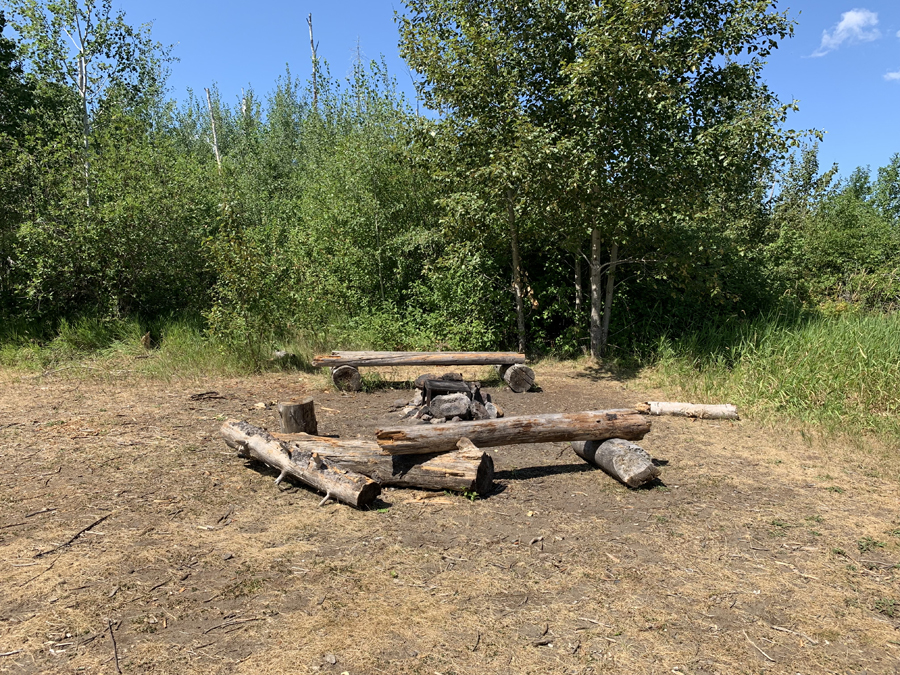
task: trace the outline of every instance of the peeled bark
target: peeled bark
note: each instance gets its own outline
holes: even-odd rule
[[[526,357],[524,353],[504,352],[403,352],[381,351],[335,351],[328,355],[318,355],[310,362],[313,367],[329,366],[333,368],[344,365],[356,367],[381,366],[471,366],[525,363]]]
[[[603,441],[592,440],[586,441],[574,441],[569,444],[577,455],[589,463],[600,468],[609,475],[630,487],[638,487],[658,477],[660,473],[659,468],[653,464],[650,455],[641,447],[622,439],[616,438]]]
[[[289,444],[292,450],[306,450],[317,454],[343,469],[367,476],[384,486],[393,486],[464,492],[473,491],[481,495],[489,493],[493,486],[494,464],[490,455],[462,439],[455,450],[443,454],[385,455],[376,441],[308,436],[304,434],[275,434],[274,437]]]
[[[315,413],[314,401],[310,396],[297,401],[279,403],[277,407],[280,419],[282,433],[304,433],[314,435],[318,435],[317,421]]]
[[[642,413],[657,416],[665,415],[696,418],[711,419],[740,420],[736,406],[729,404],[697,404],[674,402],[648,402],[636,405],[636,410]]]
[[[454,449],[460,438],[467,438],[480,448],[527,443],[536,443],[616,438],[639,440],[651,430],[648,418],[632,410],[609,410],[572,413],[509,417],[495,419],[376,430],[376,439],[384,452],[392,455],[407,454],[448,452]]]
[[[326,494],[326,499],[331,498],[358,508],[365,507],[372,503],[381,491],[380,485],[366,476],[343,469],[309,448],[291,448],[287,443],[278,440],[267,432],[245,422],[229,419],[220,427],[220,432],[228,445],[236,449],[240,456],[255,459],[281,471],[276,484],[289,475]]]

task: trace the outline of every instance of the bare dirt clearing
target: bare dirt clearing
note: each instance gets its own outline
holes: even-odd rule
[[[457,673],[896,673],[900,668],[900,507],[897,478],[866,475],[877,460],[837,441],[819,441],[787,428],[772,429],[753,422],[714,422],[658,417],[641,445],[663,464],[660,482],[632,491],[579,460],[564,443],[494,448],[497,488],[487,499],[471,501],[460,495],[387,489],[373,511],[357,511],[336,503],[317,508],[321,495],[291,484],[273,485],[274,471],[239,459],[217,435],[221,420],[233,416],[274,430],[276,412],[256,406],[302,394],[315,397],[320,432],[371,438],[376,428],[398,423],[389,406],[411,392],[393,389],[344,396],[330,389],[324,377],[288,374],[231,379],[188,379],[169,382],[128,379],[23,379],[0,374],[0,563],[3,575],[0,609],[0,672],[116,672],[131,673]],[[564,365],[535,369],[543,392],[520,395],[489,388],[508,415],[626,407],[662,396]],[[190,395],[214,390],[224,397],[192,402]],[[389,380],[407,377],[406,372],[386,371]],[[466,377],[485,376],[484,369],[470,369]]]

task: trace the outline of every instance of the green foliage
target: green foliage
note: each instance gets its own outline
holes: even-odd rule
[[[663,338],[657,347],[659,376],[682,387],[687,395],[701,401],[726,400],[761,415],[776,413],[838,429],[874,431],[900,436],[897,414],[900,410],[895,393],[900,383],[900,365],[896,357],[900,350],[900,314],[863,315],[845,314],[829,318],[810,312],[784,312],[751,320],[736,319],[723,323],[711,324],[675,339]]]

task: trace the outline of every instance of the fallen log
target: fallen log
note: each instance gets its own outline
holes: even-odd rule
[[[285,433],[305,433],[313,435],[318,435],[317,422],[313,397],[306,397],[297,401],[278,403],[277,408],[281,424],[281,431]]]
[[[638,487],[660,476],[660,469],[652,463],[652,458],[643,448],[626,440],[615,438],[604,441],[593,440],[583,441],[572,441],[570,445],[576,454],[589,463],[600,468],[610,476],[631,487]]]
[[[535,443],[616,438],[631,440],[640,440],[649,432],[651,424],[646,417],[632,410],[610,410],[572,413],[509,417],[494,419],[376,430],[376,440],[384,452],[391,455],[448,452],[453,450],[460,438],[468,438],[479,448],[526,443]]]
[[[665,415],[708,419],[740,420],[737,409],[733,404],[696,404],[676,402],[645,402],[634,406],[638,412],[655,416],[661,416]]]
[[[303,449],[291,449],[287,443],[278,440],[266,431],[242,421],[228,419],[219,430],[228,445],[238,450],[239,455],[257,460],[281,471],[276,484],[289,475],[326,494],[321,504],[331,498],[358,508],[365,507],[372,503],[381,491],[380,485],[366,476],[345,470],[311,450]]]
[[[525,354],[508,352],[395,352],[361,351],[355,352],[335,351],[328,355],[316,355],[311,362],[313,367],[350,365],[356,367],[373,366],[469,366],[524,363],[526,359]]]
[[[473,491],[482,496],[490,492],[493,486],[494,466],[492,457],[466,439],[460,439],[455,450],[442,454],[385,455],[376,441],[352,439],[345,440],[326,437],[309,436],[304,434],[272,434],[275,438],[289,444],[291,450],[305,450],[314,452],[340,467],[369,477],[384,486],[393,486],[464,492]]]

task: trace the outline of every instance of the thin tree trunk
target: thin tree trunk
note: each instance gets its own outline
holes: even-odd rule
[[[516,297],[516,304],[518,339],[518,350],[524,353],[526,346],[526,339],[524,309],[524,293],[522,281],[521,265],[513,191],[507,190],[507,211],[509,223],[513,273],[513,285]]]
[[[600,230],[595,227],[591,233],[591,260],[590,281],[591,303],[590,330],[590,352],[592,358],[597,359],[601,357],[602,330],[600,309],[602,301],[601,292],[601,266],[600,262],[601,248]]]
[[[313,96],[313,108],[317,109],[318,92],[317,81],[317,72],[318,68],[317,57],[317,47],[314,41],[313,34],[313,29],[312,14],[310,13],[307,18],[309,30],[312,59],[312,74]]]
[[[583,299],[581,249],[579,248],[575,254],[575,275],[574,279],[575,285],[575,307],[576,315],[580,315]]]
[[[211,99],[209,87],[205,89],[211,123],[211,127],[213,140],[213,147],[217,165],[218,174],[221,178],[222,172],[221,160],[217,140],[216,126],[211,101]]]
[[[607,275],[606,292],[601,330],[600,355],[602,357],[606,355],[608,343],[609,329],[615,284],[615,276],[618,257],[618,244],[613,241],[610,252],[610,261]]]

